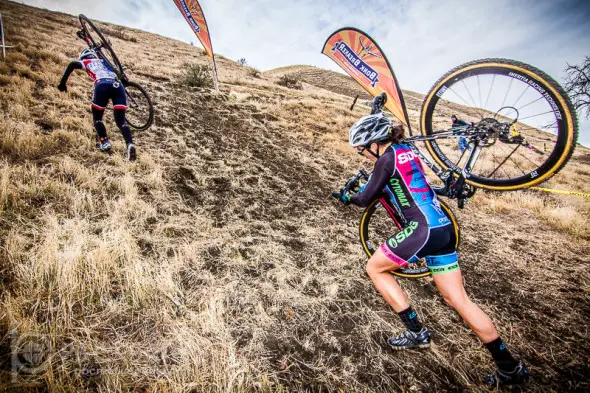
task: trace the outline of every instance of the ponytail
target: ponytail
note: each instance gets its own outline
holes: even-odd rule
[[[392,126],[390,130],[389,134],[387,138],[380,141],[379,140],[379,144],[383,144],[391,142],[393,144],[400,144],[405,138],[403,125],[399,124],[400,125]]]

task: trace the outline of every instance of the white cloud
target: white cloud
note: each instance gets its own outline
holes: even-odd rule
[[[340,71],[338,67],[320,52],[325,39],[335,30],[344,26],[355,26],[369,33],[380,45],[387,55],[403,88],[425,93],[435,80],[451,68],[469,60],[490,57],[506,57],[529,63],[545,71],[560,81],[566,63],[580,63],[590,48],[590,7],[575,0],[557,2],[550,0],[497,0],[493,1],[435,0],[375,0],[371,1],[349,0],[300,0],[293,2],[270,0],[200,0],[208,21],[215,52],[234,60],[243,57],[251,64],[265,70],[285,65],[308,64]],[[75,14],[82,13],[94,18],[141,29],[190,42],[198,41],[171,0],[103,0],[94,2],[78,0],[24,0],[28,4]],[[580,140],[590,146],[590,122],[585,120]]]

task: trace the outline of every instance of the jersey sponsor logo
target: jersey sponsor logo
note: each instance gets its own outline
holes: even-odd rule
[[[111,68],[106,64],[104,60],[98,59],[92,60],[84,60],[83,64],[88,74],[93,80],[102,79],[117,79],[117,75],[113,72]]]
[[[377,83],[379,83],[379,73],[364,61],[354,51],[346,42],[342,41],[336,43],[332,49],[334,58],[347,70],[354,74],[358,79],[365,80],[374,88]]]
[[[397,155],[399,164],[403,164],[408,162],[412,160],[417,157],[413,151],[409,151],[407,152],[401,153]]]
[[[437,274],[441,274],[453,272],[459,270],[459,266],[458,262],[456,262],[449,265],[440,267],[429,267],[430,271],[433,275]]]
[[[432,201],[431,205],[434,209],[439,215],[443,216],[445,215],[443,211],[439,200],[435,196]]]
[[[403,207],[409,207],[411,206],[406,196],[400,183],[400,180],[396,178],[392,178],[391,180],[390,178],[390,184],[396,196],[400,203]]]
[[[397,233],[394,237],[390,238],[387,242],[390,247],[395,248],[401,243],[406,240],[409,236],[411,236],[418,226],[418,222],[414,221],[411,221],[404,229]]]

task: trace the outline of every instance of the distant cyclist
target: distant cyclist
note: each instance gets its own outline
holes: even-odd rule
[[[470,125],[470,124],[460,119],[454,114],[451,116],[452,126],[455,129],[460,127],[464,127]],[[466,138],[464,137],[460,137],[458,143],[459,148],[462,154],[469,146],[469,145]],[[459,132],[458,128],[457,130],[453,132],[455,133]]]
[[[114,112],[114,119],[124,138],[127,146],[126,153],[128,161],[134,161],[136,158],[136,149],[133,143],[131,131],[126,121],[125,115],[127,107],[125,89],[115,73],[104,60],[100,59],[96,52],[92,48],[87,48],[80,53],[79,57],[79,61],[72,61],[66,69],[58,86],[58,90],[62,92],[67,92],[67,81],[72,72],[77,69],[81,70],[85,70],[90,77],[94,82],[94,94],[92,102],[92,110],[94,125],[99,141],[99,150],[105,152],[111,150],[111,144],[107,135],[107,131],[103,121],[104,112],[108,104],[109,100],[112,100]]]
[[[389,272],[400,268],[424,258],[433,276],[434,282],[446,302],[455,309],[489,350],[499,369],[484,378],[484,383],[491,385],[519,384],[528,380],[528,373],[524,365],[511,355],[488,316],[470,300],[464,288],[455,245],[456,241],[454,226],[442,209],[436,195],[428,183],[420,160],[407,144],[403,144],[404,130],[401,125],[396,126],[380,112],[362,118],[350,129],[350,144],[364,157],[375,162],[374,170],[368,182],[358,193],[339,195],[341,201],[346,205],[350,203],[365,207],[375,200],[385,198],[398,208],[407,222],[401,231],[405,236],[394,236],[382,244],[367,263],[366,270],[378,291],[398,314],[408,330],[388,339],[388,344],[395,350],[429,347],[431,339],[429,331],[423,326],[399,285]]]

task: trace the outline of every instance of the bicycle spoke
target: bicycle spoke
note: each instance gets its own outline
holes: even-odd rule
[[[553,110],[548,110],[550,111],[545,112],[530,116],[524,117],[525,118],[520,118],[519,121],[521,121],[527,119],[536,117],[550,113],[553,113]]]
[[[514,103],[512,106],[512,107],[516,107],[516,105],[520,100],[524,94],[529,88],[529,86],[527,85],[518,98]]]
[[[504,159],[496,169],[488,175],[486,176],[488,177],[494,174],[514,153],[521,145],[519,145],[521,144],[517,145],[515,149]]]
[[[509,84],[505,94],[504,97],[503,102],[502,100],[501,108],[503,108],[505,104],[506,100],[508,96],[508,92],[509,92],[511,87],[514,80],[513,78],[510,78]],[[494,76],[495,78],[495,75]]]
[[[134,105],[138,106],[137,102],[132,94],[131,94],[127,92],[127,95],[130,100],[131,100]]]
[[[473,103],[473,109],[475,109],[480,117],[480,118],[484,118],[485,117],[481,115],[481,112],[477,111],[477,105],[465,83],[463,79],[462,81],[461,81],[467,91],[467,92]]]
[[[451,87],[449,87],[449,90],[452,92],[459,98],[469,107],[472,106],[461,96]]]
[[[536,168],[541,165],[539,164],[538,164],[533,161],[524,154],[522,154],[521,152],[520,157],[522,157],[528,161],[535,166],[533,167]]]
[[[540,100],[545,98],[542,96],[540,96],[540,97],[531,102],[530,102],[527,104],[521,107],[517,108],[518,112],[519,111],[528,106],[534,103],[539,101]]]
[[[484,107],[487,108],[490,96],[493,89],[494,84],[496,76],[497,75],[493,75],[493,77],[490,89],[488,93],[488,95],[486,99],[486,102]],[[512,82],[512,79],[511,80]]]
[[[477,75],[478,92],[479,98],[479,103],[481,108],[483,108],[481,94],[481,89],[480,84],[479,75]]]

